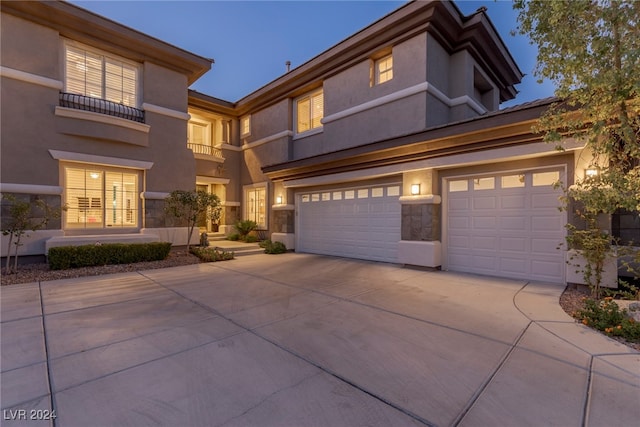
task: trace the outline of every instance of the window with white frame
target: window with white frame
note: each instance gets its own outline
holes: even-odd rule
[[[259,186],[253,186],[245,188],[245,192],[244,197],[245,201],[244,206],[244,218],[255,222],[258,224],[258,228],[265,229],[267,225],[266,222],[266,185],[261,185]]]
[[[324,118],[324,105],[323,90],[321,89],[296,99],[295,103],[296,121],[296,133],[299,134],[312,130],[322,128],[321,120]]]
[[[392,55],[388,55],[374,61],[374,84],[376,85],[384,83],[392,79],[393,77],[393,59]]]
[[[241,118],[240,124],[241,130],[241,136],[249,136],[251,133],[251,116],[249,115]]]
[[[194,153],[199,154],[212,155],[211,138],[211,123],[197,120],[189,120],[188,125],[188,136],[187,145]]]
[[[78,165],[64,166],[64,184],[65,204],[67,208],[65,215],[65,228],[85,229],[138,227],[138,220],[139,204],[138,199],[139,173],[131,170],[121,170],[91,165]]]
[[[74,42],[69,41],[64,44],[65,52],[65,92],[97,98],[132,107],[138,107],[139,99],[138,89],[140,72],[138,64]]]

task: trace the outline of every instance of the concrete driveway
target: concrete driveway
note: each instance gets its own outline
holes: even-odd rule
[[[611,426],[636,425],[640,416],[640,354],[575,322],[557,305],[562,286],[449,273],[419,271],[391,265],[292,253],[277,256],[257,255],[224,262],[123,274],[2,287],[2,425],[53,425],[52,421],[34,421],[55,410],[55,426],[423,426]]]

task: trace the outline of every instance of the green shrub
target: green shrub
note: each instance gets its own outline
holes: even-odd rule
[[[143,243],[131,244],[117,243],[97,244],[77,246],[67,246],[50,248],[48,254],[48,262],[50,270],[56,270],[115,264],[124,264],[148,261],[164,260],[169,254],[171,247],[171,243],[167,242],[153,242],[151,243]]]
[[[240,236],[240,237],[244,241],[250,232],[256,230],[258,225],[255,221],[249,220],[236,221],[235,227]]]
[[[216,248],[205,247],[190,247],[190,252],[205,262],[209,262],[222,261],[234,259],[234,252],[230,252]]]
[[[576,317],[585,325],[604,332],[608,335],[621,337],[631,342],[640,342],[640,324],[632,318],[626,316],[627,309],[620,310],[619,306],[614,302],[612,297],[607,297],[600,301],[589,298],[585,300],[585,308],[576,312]]]
[[[245,236],[243,240],[247,243],[254,243],[258,241],[258,236],[251,234],[249,234]]]
[[[274,242],[270,240],[266,240],[260,243],[260,247],[264,248],[266,254],[279,254],[287,252],[287,250],[286,245],[281,242],[275,241],[277,242]]]
[[[240,235],[237,233],[232,233],[227,236],[227,240],[234,241],[238,241],[240,239]]]

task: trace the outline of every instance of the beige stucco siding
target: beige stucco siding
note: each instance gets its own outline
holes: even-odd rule
[[[2,13],[0,22],[2,66],[8,67],[45,77],[62,80],[63,69],[58,61],[59,51],[59,36],[57,31],[22,19],[8,14]]]
[[[2,125],[0,140],[2,182],[42,185],[58,185],[58,171],[57,162],[49,155],[47,148],[57,146],[58,135],[51,130],[55,127],[53,110],[58,101],[58,90],[3,77],[1,81],[0,89],[2,93],[0,112]]]

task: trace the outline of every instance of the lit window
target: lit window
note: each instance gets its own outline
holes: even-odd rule
[[[455,180],[453,181],[449,181],[449,191],[452,192],[459,192],[468,191],[468,180]]]
[[[244,136],[249,136],[251,133],[251,117],[250,115],[241,118],[241,124],[240,122],[241,128],[241,135]]]
[[[207,121],[193,120],[193,119],[188,122],[187,146],[194,154],[198,154],[210,156],[214,156],[214,148],[212,145],[212,129],[215,131],[217,127],[217,120],[212,120],[211,122]]]
[[[65,43],[65,92],[102,99],[115,103],[137,108],[139,100],[138,87],[139,66],[120,58],[74,43]]]
[[[70,228],[138,227],[138,174],[134,173],[101,168],[96,166],[70,166],[65,168],[65,203],[67,207],[65,225]]]
[[[375,85],[380,84],[388,81],[393,78],[393,59],[392,55],[388,55],[375,61],[374,63]]]
[[[245,219],[253,221],[258,224],[258,228],[262,229],[266,229],[266,186],[260,186],[254,187],[245,188]]]
[[[477,178],[473,180],[474,184],[474,190],[485,190],[494,189],[495,187],[495,178],[493,177],[489,177],[485,178]]]
[[[533,186],[551,186],[557,183],[560,179],[560,173],[557,171],[553,171],[551,172],[545,172],[533,173],[533,176],[532,180]]]
[[[321,90],[312,93],[296,99],[296,133],[303,133],[314,129],[318,129],[322,127],[321,121],[324,115],[324,108],[323,91]]]

